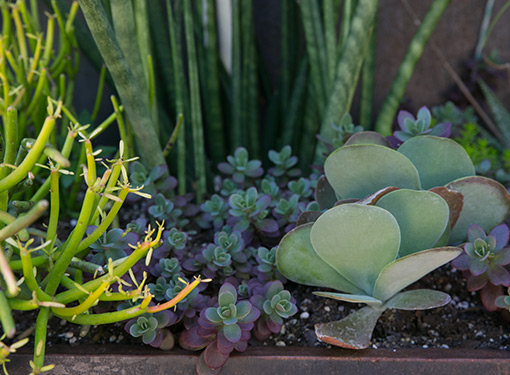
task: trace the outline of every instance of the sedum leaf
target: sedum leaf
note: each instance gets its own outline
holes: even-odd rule
[[[356,198],[360,199],[379,190],[388,186],[394,186],[402,188],[421,189],[418,172],[414,165],[404,156],[400,153],[387,147],[376,145],[351,145],[342,147],[331,154],[326,160],[324,165],[326,177],[338,196],[344,199],[349,198]]]
[[[410,310],[419,310],[430,309],[443,306],[449,303],[451,299],[449,295],[443,292],[429,289],[417,289],[396,294],[396,295],[387,302],[384,306],[391,309]]]
[[[399,253],[399,257],[434,247],[444,232],[448,229],[449,215],[449,207],[445,200],[435,193],[428,191],[420,191],[404,189],[400,189],[389,193],[380,198],[376,205],[389,211],[396,219],[400,228],[401,234],[401,243]]]
[[[418,280],[433,270],[456,258],[463,250],[457,247],[443,247],[426,250],[400,258],[389,264],[382,270],[376,282],[372,296],[384,302],[392,297],[401,290]]]
[[[348,280],[365,292],[361,293],[371,295],[376,279],[383,268],[397,257],[400,241],[400,231],[396,219],[387,211],[379,207],[354,204],[345,204],[332,208],[321,215],[313,225],[310,232],[310,239],[314,249],[320,257]]]
[[[450,139],[441,137],[429,136],[422,136],[418,137],[414,137],[405,142],[399,147],[398,151],[409,159],[418,171],[422,188],[427,189],[445,185],[451,181],[460,178],[475,175],[475,171],[472,161],[467,153],[461,145]]]
[[[295,228],[283,237],[278,247],[276,255],[276,263],[279,271],[288,279],[294,282],[311,286],[332,288],[338,290],[350,293],[359,294],[364,292],[354,285],[341,275],[321,258],[317,254],[313,248],[310,239],[310,233],[313,223],[309,223]]]

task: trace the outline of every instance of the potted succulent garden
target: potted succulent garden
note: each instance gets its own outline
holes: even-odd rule
[[[377,322],[403,310],[428,338],[436,335],[420,311],[462,302],[450,291],[461,270],[469,292],[480,292],[481,303],[489,312],[510,310],[509,236],[508,165],[498,159],[510,142],[504,125],[488,146],[473,116],[448,104],[431,112],[424,106],[415,115],[397,109],[413,68],[449,0],[434,0],[417,32],[371,132],[372,112],[374,29],[378,1],[282,2],[282,57],[284,70],[278,90],[257,90],[258,73],[252,2],[83,0],[46,2],[45,27],[41,27],[42,1],[0,1],[3,28],[0,43],[1,113],[2,117],[0,183],[0,362],[5,373],[139,373],[145,371],[207,374],[249,372],[304,373],[342,371],[348,373],[417,371],[425,364],[432,373],[503,371],[510,361],[503,351],[449,351],[441,350],[399,351],[387,337],[392,329]],[[78,47],[101,69],[94,110],[77,114],[72,100],[79,92]],[[486,98],[502,125],[510,115],[481,81]],[[360,75],[362,99],[358,126],[348,114]],[[100,116],[104,83],[109,82],[119,97],[111,96],[111,115]],[[449,282],[430,287],[428,273],[448,263]],[[120,139],[100,150],[111,124],[116,124]],[[218,28],[226,23],[234,29],[230,45]],[[304,50],[292,35],[299,25],[304,35]],[[261,128],[259,105],[265,99],[267,115]],[[339,301],[367,305],[355,311]],[[342,13],[340,36],[333,15]],[[382,341],[394,350],[375,350]],[[318,309],[331,314],[321,322]],[[308,346],[282,348],[300,341]],[[81,11],[86,23],[74,22]],[[400,129],[391,133],[395,116]],[[122,345],[103,346],[120,340]]]

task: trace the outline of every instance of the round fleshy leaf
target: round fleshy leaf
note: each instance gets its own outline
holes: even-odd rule
[[[510,211],[510,197],[504,186],[494,180],[479,176],[474,176],[456,180],[448,184],[447,187],[460,192],[463,196],[463,208],[450,236],[450,243],[455,244],[460,243],[465,241],[468,227],[472,224],[476,224],[482,227],[484,231],[488,233],[492,228],[504,221]]]
[[[389,193],[380,198],[376,205],[389,211],[396,219],[400,228],[401,234],[401,243],[399,253],[400,257],[419,251],[431,248],[436,244],[448,227],[449,215],[449,207],[445,200],[435,193],[428,191],[420,191],[404,189],[400,189]]]
[[[370,339],[374,328],[378,320],[384,309],[375,309],[369,306],[363,308],[352,313],[342,320],[315,325],[315,331],[318,339],[326,343],[337,346],[350,349],[366,349],[370,344]]]
[[[313,292],[313,294],[323,297],[334,299],[347,302],[354,303],[363,303],[371,306],[375,308],[382,306],[382,302],[372,297],[364,295],[358,295],[338,293],[328,292]]]
[[[374,144],[389,147],[390,145],[386,138],[380,134],[376,132],[372,131],[364,131],[353,134],[345,143],[345,146],[349,145],[360,144]]]
[[[387,211],[379,207],[354,204],[346,204],[332,208],[319,217],[312,227],[310,234],[310,238],[313,248],[320,257],[348,280],[363,290],[364,294],[371,295],[375,281],[382,269],[396,258],[400,243],[400,230],[396,219]]]
[[[399,293],[389,300],[385,305],[386,308],[405,310],[421,310],[430,309],[443,306],[449,303],[451,299],[449,295],[443,292],[434,290],[424,289],[417,289],[400,293]]]
[[[373,297],[378,299],[384,302],[409,285],[418,280],[433,270],[456,258],[463,250],[457,247],[444,247],[426,250],[400,258],[389,264],[382,270],[376,282],[374,290]]]
[[[344,199],[351,198],[362,198],[388,186],[394,186],[402,188],[421,189],[418,172],[413,164],[404,156],[400,153],[387,147],[376,145],[351,145],[342,147],[331,154],[325,161],[325,173],[329,182],[338,196]]]
[[[310,241],[310,233],[313,223],[309,223],[295,228],[283,237],[278,247],[276,255],[276,263],[280,273],[290,280],[297,283],[313,286],[330,288],[350,293],[359,294],[364,292],[354,285],[341,275],[321,258],[316,253]]]
[[[334,206],[338,199],[337,200],[336,194],[332,187],[325,176],[321,176],[317,181],[315,192],[315,199],[318,203],[321,210],[328,209]]]
[[[474,176],[476,172],[469,156],[462,146],[452,140],[446,138],[431,136],[420,136],[411,138],[399,147],[398,151],[407,157],[414,165],[418,171],[421,183],[422,189],[429,189],[438,186],[442,186],[456,179],[468,176]]]
[[[236,324],[233,324],[229,325],[225,325],[221,328],[227,340],[233,343],[238,342],[241,337],[241,328]]]

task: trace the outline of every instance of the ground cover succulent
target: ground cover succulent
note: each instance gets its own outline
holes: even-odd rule
[[[307,285],[332,288],[340,292],[315,292],[321,296],[356,303],[363,303],[368,305],[340,321],[316,325],[316,334],[322,341],[349,348],[359,349],[368,347],[372,331],[380,315],[388,308],[411,310],[437,307],[449,303],[450,297],[443,292],[428,290],[400,291],[434,269],[450,261],[460,254],[461,249],[456,247],[441,247],[445,233],[449,230],[449,206],[437,193],[400,189],[384,195],[374,206],[350,203],[343,204],[328,210],[314,222],[299,226],[287,234],[280,243],[277,254],[277,263],[279,271],[290,280]]]

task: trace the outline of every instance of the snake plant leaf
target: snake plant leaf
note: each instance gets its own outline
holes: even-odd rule
[[[341,293],[327,292],[317,291],[312,293],[318,296],[329,298],[347,302],[354,303],[363,303],[373,307],[377,308],[382,306],[382,301],[366,295],[357,295]]]
[[[401,231],[401,243],[399,253],[400,257],[423,250],[433,248],[448,227],[449,215],[449,207],[445,200],[435,193],[428,191],[420,191],[404,189],[400,189],[389,193],[385,195],[377,202],[376,206],[386,209],[396,218]]]
[[[372,193],[388,186],[393,186],[419,190],[421,187],[418,172],[414,165],[402,154],[387,147],[376,145],[349,145],[336,150],[326,159],[324,167],[326,176],[329,182],[338,196],[344,199],[349,198],[356,198],[361,199]]]
[[[328,209],[334,206],[338,199],[333,189],[325,176],[321,176],[317,181],[315,193],[315,199],[318,203],[321,210]]]
[[[316,253],[328,264],[352,283],[364,291],[364,294],[371,295],[376,279],[383,268],[397,257],[400,241],[400,230],[396,219],[387,211],[379,207],[354,204],[344,204],[333,208],[322,214],[313,225],[310,232],[310,240]]]
[[[442,186],[429,189],[433,192],[441,196],[448,204],[450,212],[450,217],[449,221],[450,227],[454,227],[459,217],[463,207],[463,195],[459,192],[452,190]]]
[[[429,289],[418,289],[399,293],[389,300],[384,306],[391,309],[410,310],[421,310],[430,309],[443,306],[449,303],[451,299],[449,295],[443,292]]]
[[[400,258],[389,264],[382,270],[376,282],[372,296],[384,302],[391,298],[401,290],[418,280],[433,270],[443,265],[457,257],[463,250],[457,247],[443,247],[426,250]]]
[[[461,145],[450,139],[441,137],[431,136],[414,137],[405,142],[399,147],[398,151],[407,157],[414,165],[417,169],[420,177],[421,185],[423,189],[429,189],[438,186],[443,186],[455,179],[475,175],[475,169],[468,154]]]
[[[345,143],[345,146],[349,145],[360,144],[374,144],[383,146],[390,147],[390,143],[382,135],[377,132],[371,131],[365,131],[353,134]]]
[[[450,244],[456,244],[465,241],[467,234],[467,228],[472,224],[476,224],[482,227],[487,233],[495,226],[503,222],[510,212],[510,196],[504,186],[494,180],[480,176],[474,176],[456,180],[448,184],[447,188],[460,192],[463,196],[463,207],[457,222],[453,228],[450,238]]]
[[[363,308],[352,313],[342,320],[319,324],[315,324],[315,331],[318,339],[326,343],[333,345],[351,349],[364,349],[369,347],[371,335],[378,320],[384,309],[375,309],[369,306]]]
[[[279,245],[276,256],[276,263],[279,270],[286,278],[294,282],[307,285],[321,287],[326,287],[354,294],[363,294],[363,291],[354,285],[341,275],[316,254],[310,241],[310,232],[313,224],[309,223],[295,228],[284,236]]]

